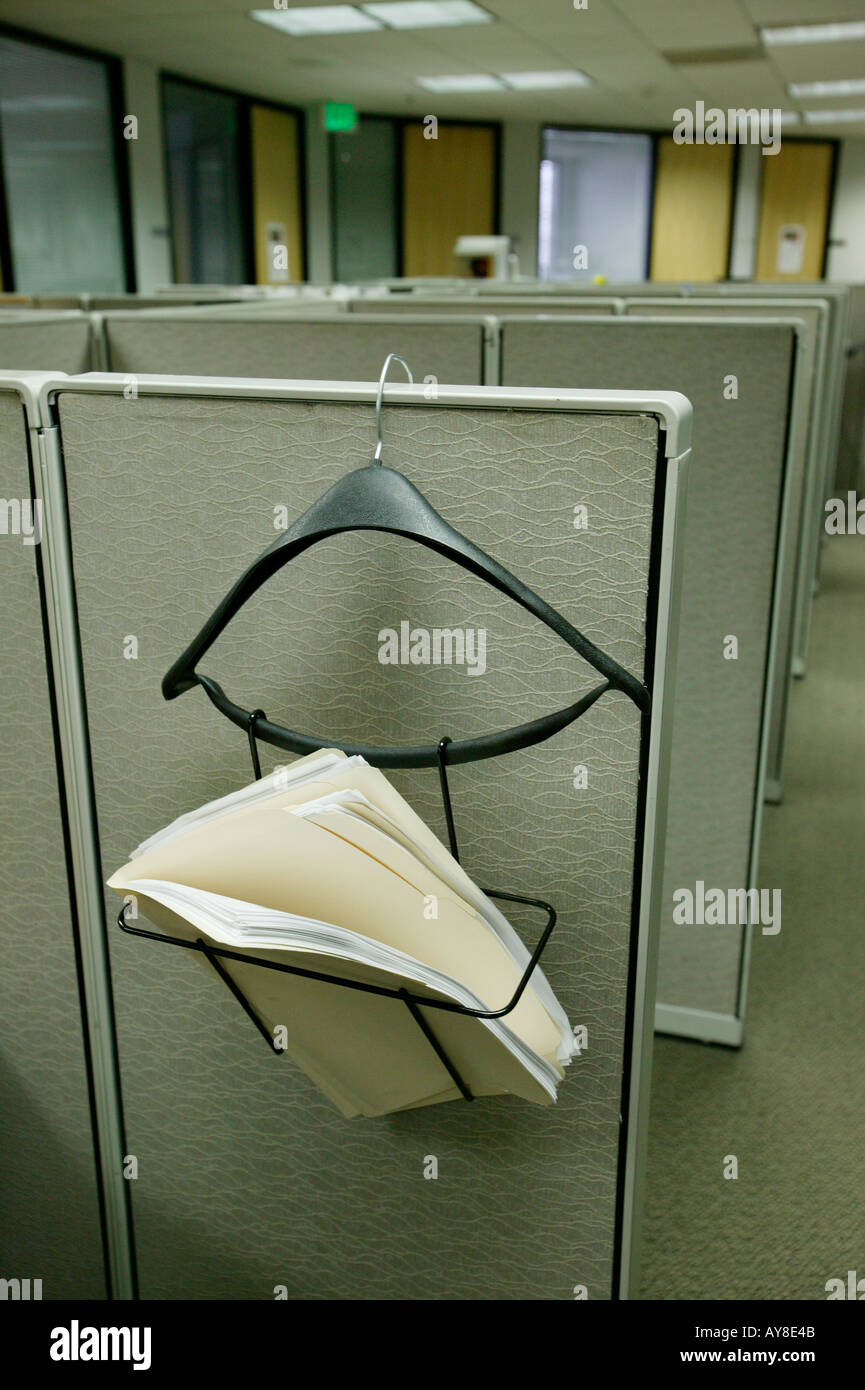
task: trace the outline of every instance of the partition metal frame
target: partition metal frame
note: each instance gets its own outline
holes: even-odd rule
[[[385,404],[604,413],[648,413],[659,420],[661,457],[665,478],[663,518],[656,518],[656,570],[649,600],[657,614],[653,646],[645,651],[652,674],[652,708],[642,727],[646,776],[642,791],[644,816],[636,847],[634,916],[632,926],[618,1170],[613,1297],[634,1298],[638,1291],[640,1237],[649,1105],[658,919],[662,883],[672,705],[680,596],[684,511],[690,443],[691,404],[676,392],[571,391],[442,386],[433,403],[416,386],[388,385]],[[68,516],[56,400],[62,392],[121,395],[125,377],[94,373],[76,377],[45,373],[0,374],[21,395],[40,462],[52,611],[51,638],[55,651],[55,682],[72,838],[73,871],[79,899],[91,1045],[100,1082],[97,1106],[103,1140],[100,1155],[107,1178],[106,1199],[113,1276],[122,1296],[132,1297],[132,1252],[128,1221],[128,1188],[116,1158],[122,1151],[122,1121],[117,1063],[106,1022],[110,1015],[111,990],[101,867],[97,851],[95,794],[90,763],[88,727],[83,695],[82,662],[69,543]],[[324,401],[375,404],[376,384],[164,376],[138,377],[138,396],[191,396],[209,398]]]
[[[100,876],[90,782],[77,621],[58,430],[44,392],[53,383],[77,379],[54,373],[18,373],[1,371],[0,380],[5,390],[17,392],[22,402],[34,461],[36,490],[43,517],[42,553],[45,570],[45,598],[58,724],[59,753],[64,771],[70,864],[78,914],[81,979],[92,1072],[95,1149],[102,1183],[108,1284],[114,1299],[125,1300],[136,1297],[135,1259],[131,1230],[129,1185],[123,1174],[125,1143],[106,933],[102,919]]]
[[[79,915],[69,859],[70,836],[74,828],[68,824],[66,803],[61,798],[64,771],[60,746],[60,710],[55,704],[47,625],[51,622],[51,553],[46,537],[46,523],[51,524],[42,507],[42,521],[36,528],[33,576],[38,586],[32,597],[41,614],[29,632],[43,650],[43,673],[45,682],[47,755],[53,774],[51,784],[57,797],[56,813],[58,833],[63,849],[57,868],[68,899],[67,944],[73,977],[69,984],[76,1000],[75,1012],[80,1024],[81,1072],[94,1182],[96,1237],[105,1298],[129,1297],[135,1286],[134,1268],[126,1265],[123,1248],[128,1238],[128,1209],[118,1210],[117,1191],[106,1195],[105,1172],[106,1160],[120,1174],[123,1145],[110,1146],[122,1137],[122,1123],[114,1124],[116,1068],[109,1067],[107,1074],[99,1056],[94,1057],[91,1043],[94,1024],[88,1014],[82,990],[82,972],[88,972],[91,964],[82,950]],[[22,374],[0,369],[0,395],[19,407],[22,480],[37,506],[42,503],[40,435],[35,426],[28,396],[20,390]],[[113,1037],[113,1015],[109,1007],[94,1023],[107,1040]],[[18,1137],[13,1125],[7,1136],[13,1146]],[[106,1136],[102,1118],[108,1118],[108,1145],[104,1141]],[[63,1261],[63,1246],[57,1245],[56,1254]],[[42,1117],[51,1124],[52,1116],[49,1112]],[[45,1097],[36,1095],[44,1110]],[[38,374],[27,374],[31,381]],[[38,977],[39,988],[45,983]]]

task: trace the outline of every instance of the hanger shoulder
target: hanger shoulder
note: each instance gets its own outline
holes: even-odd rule
[[[263,552],[236,582],[181,657],[172,666],[162,681],[163,696],[170,700],[200,682],[195,669],[198,662],[244,604],[279,569],[319,541],[347,531],[374,530],[400,535],[429,547],[464,568],[535,616],[605,677],[611,686],[625,692],[643,712],[649,707],[649,696],[645,686],[593,643],[558,612],[484,551],[453,528],[406,476],[384,465],[373,463],[345,475],[304,512],[289,529]]]

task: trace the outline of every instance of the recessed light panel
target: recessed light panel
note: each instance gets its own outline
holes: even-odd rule
[[[396,29],[416,29],[470,25],[493,22],[494,16],[470,0],[389,0],[389,2],[365,4],[361,6],[363,11],[388,27]]]
[[[547,90],[587,86],[592,85],[592,80],[585,74],[576,70],[547,70],[549,71],[508,73],[501,74],[502,81],[509,87],[516,90]]]
[[[419,86],[436,93],[465,93],[488,92],[505,90],[503,83],[497,78],[487,74],[461,74],[448,76],[416,78]]]
[[[825,42],[847,42],[865,39],[865,21],[852,21],[822,24],[811,24],[782,27],[762,28],[760,33],[764,43],[770,46],[782,46],[804,44],[815,44]]]
[[[789,84],[788,90],[792,97],[821,97],[858,95],[865,92],[865,78],[809,82]]]
[[[250,17],[262,23],[270,25],[295,37],[342,34],[380,30],[383,26],[371,16],[350,5],[292,8],[284,10],[258,10],[250,12]]]
[[[810,124],[833,124],[841,122],[854,122],[865,121],[865,109],[854,109],[848,108],[839,110],[807,110],[802,113],[806,122]]]

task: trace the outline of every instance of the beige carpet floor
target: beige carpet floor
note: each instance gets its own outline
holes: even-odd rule
[[[820,593],[814,604],[807,677],[794,683],[789,720],[783,805],[764,808],[760,885],[782,890],[782,929],[778,937],[754,935],[743,1048],[731,1050],[673,1038],[656,1037],[644,1232],[642,1297],[648,1299],[826,1299],[825,1282],[855,1269],[865,1280],[865,536],[829,539],[823,553]],[[722,1177],[724,1157],[738,1156],[738,1180]]]

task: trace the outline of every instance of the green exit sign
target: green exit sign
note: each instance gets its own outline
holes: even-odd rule
[[[354,131],[358,123],[357,113],[353,105],[348,103],[326,102],[324,106],[324,122],[325,130],[332,132],[350,132]]]

